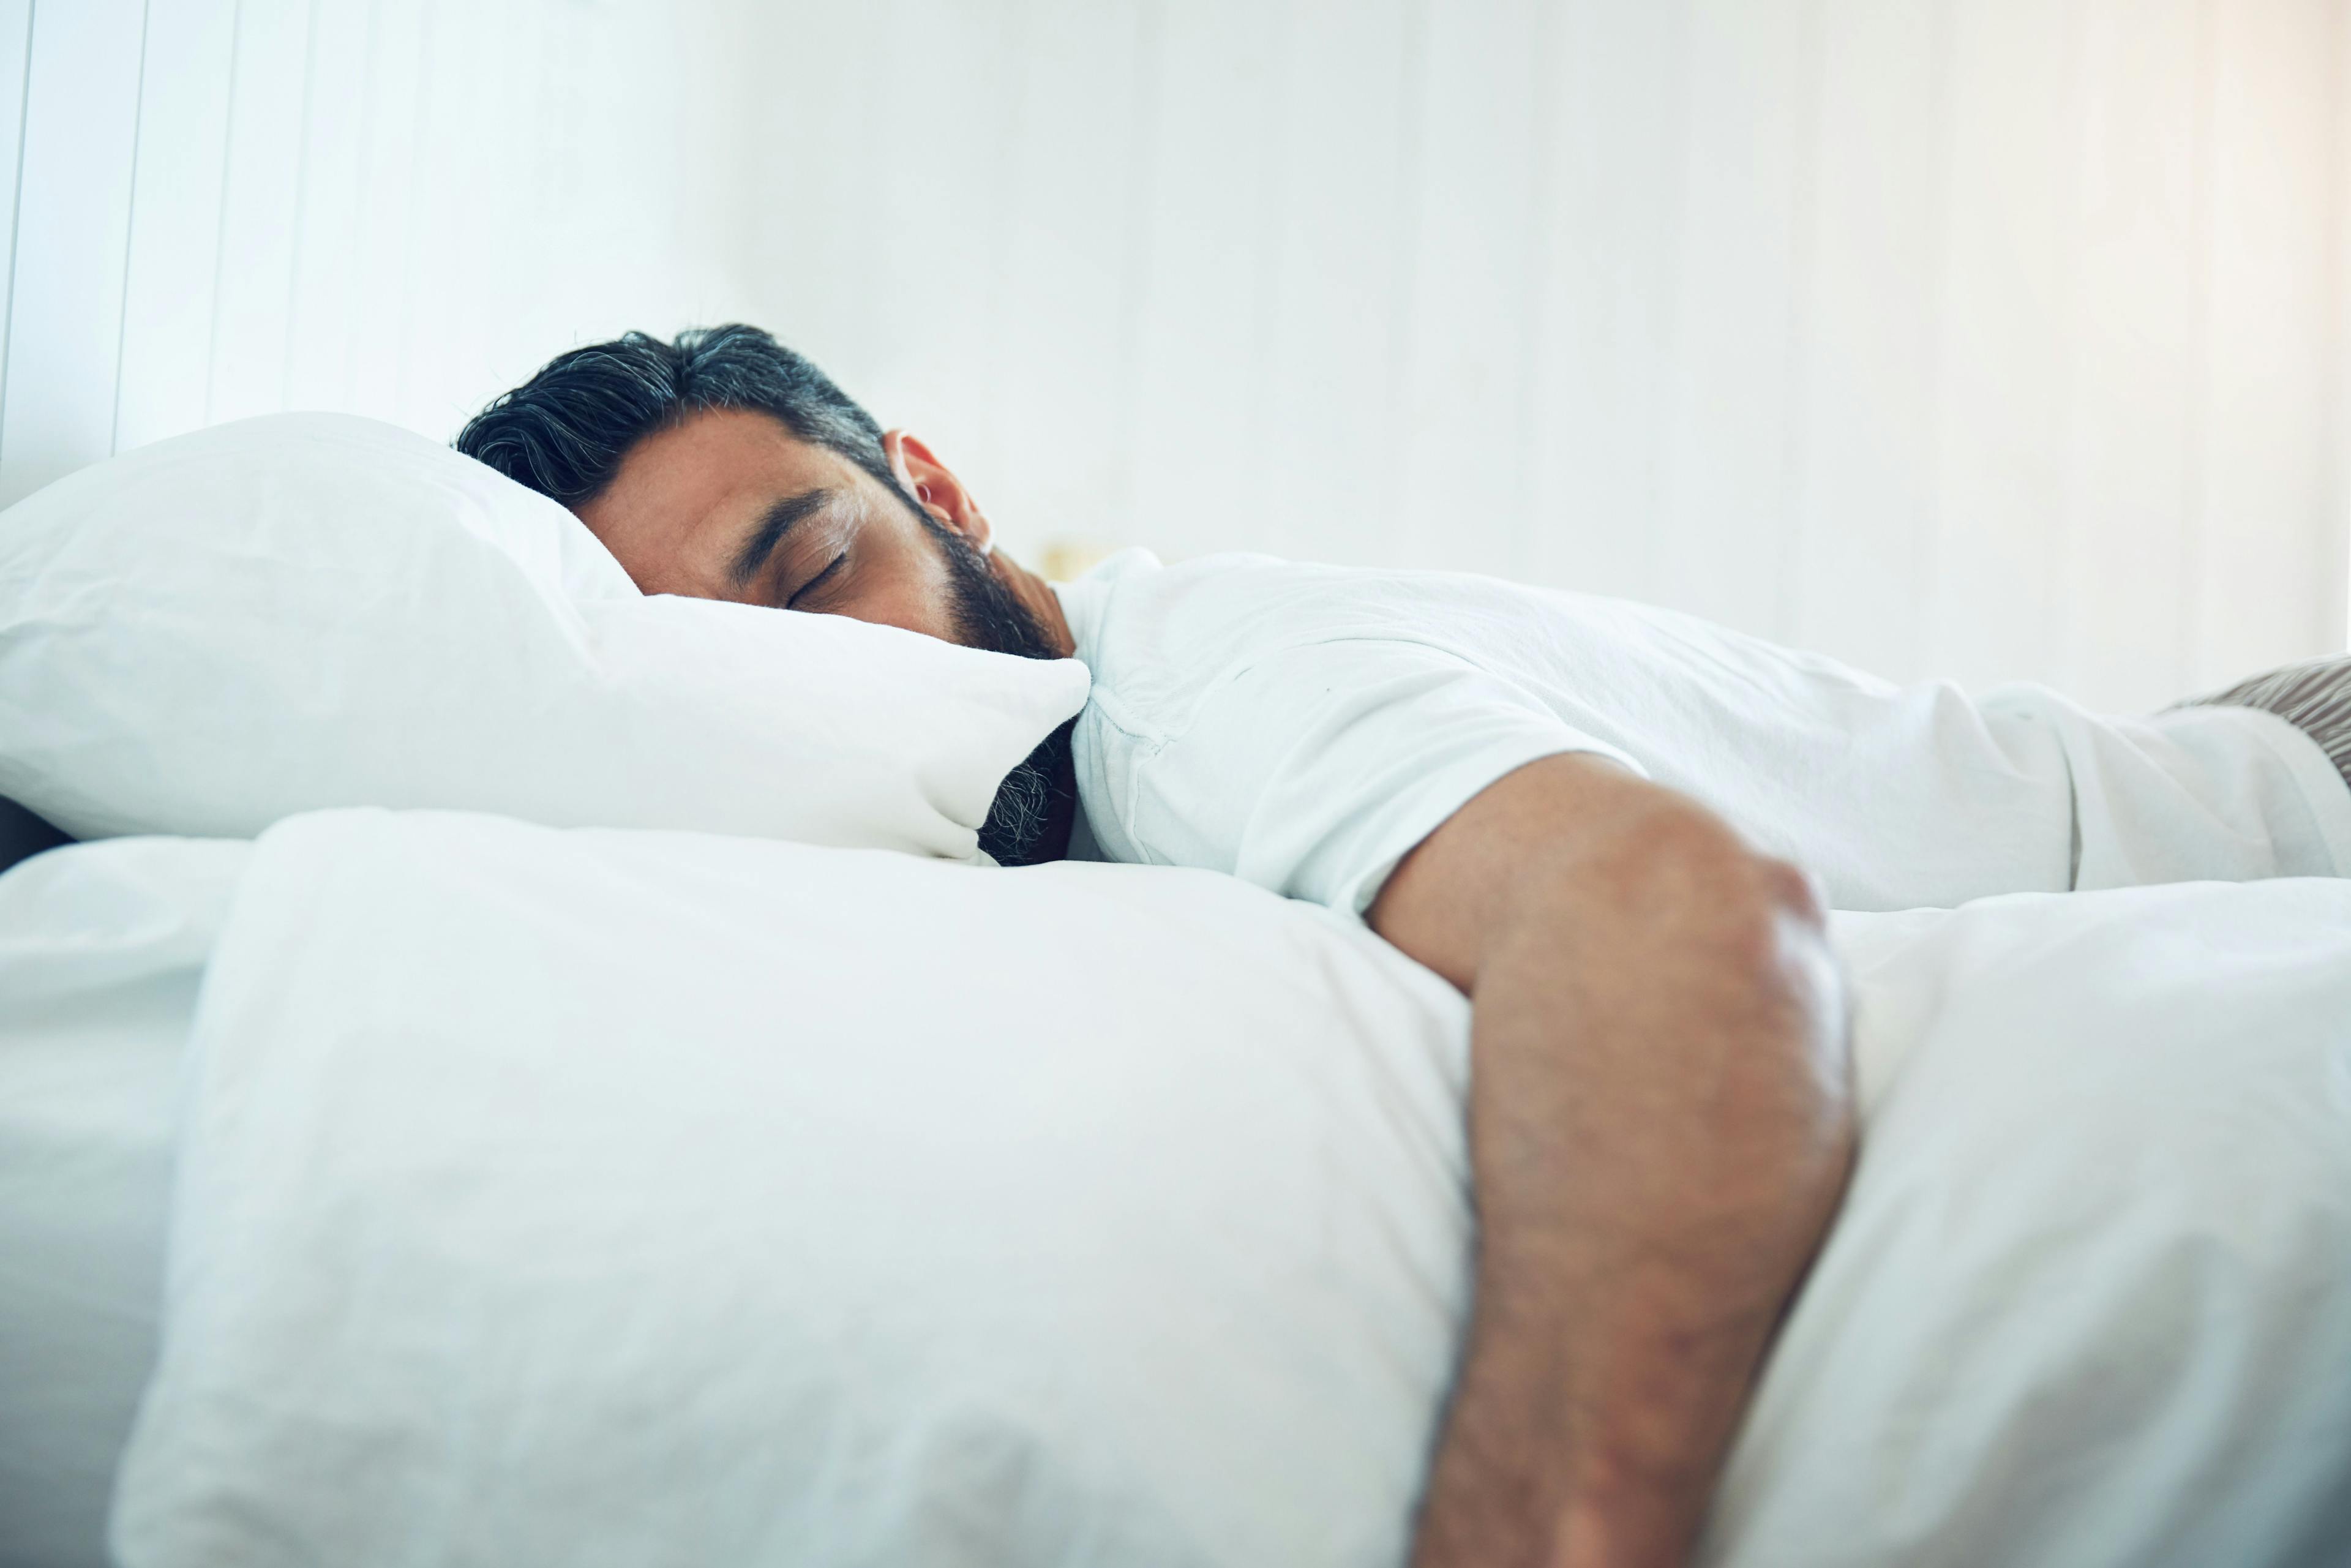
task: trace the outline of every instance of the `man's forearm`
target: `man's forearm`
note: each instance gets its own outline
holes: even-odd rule
[[[1479,1219],[1478,1299],[1468,1344],[1424,1506],[1417,1563],[1424,1568],[1615,1568],[1678,1563],[1687,1552],[1775,1325],[1826,1231],[1853,1155],[1841,1001],[1806,889],[1792,873],[1747,852],[1717,824],[1668,809],[1555,861],[1527,853],[1502,883],[1486,882],[1475,951],[1445,953],[1475,1001],[1471,1131]]]

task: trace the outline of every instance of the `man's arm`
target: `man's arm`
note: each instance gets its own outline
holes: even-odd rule
[[[1698,805],[1599,758],[1562,755],[1517,769],[1477,796],[1404,861],[1369,912],[1374,930],[1471,996],[1474,1019],[1469,1121],[1479,1224],[1476,1313],[1420,1519],[1417,1568],[1620,1568],[1679,1563],[1687,1553],[1771,1336],[1834,1215],[1855,1148],[1843,1002],[1811,886],[1794,869],[1759,855]]]

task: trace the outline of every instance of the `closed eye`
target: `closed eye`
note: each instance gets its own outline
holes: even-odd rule
[[[785,539],[800,522],[822,510],[833,498],[833,492],[821,486],[778,500],[770,505],[728,565],[728,579],[737,589],[747,587],[761,573]]]
[[[836,556],[829,565],[789,595],[785,603],[787,609],[797,608],[800,601],[833,577],[846,562],[846,552]]]

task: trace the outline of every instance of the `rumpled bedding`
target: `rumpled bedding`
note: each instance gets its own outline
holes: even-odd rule
[[[126,1568],[223,1563],[1398,1564],[1468,1298],[1471,1221],[1460,1127],[1468,1010],[1448,988],[1352,925],[1210,874],[1091,864],[997,873],[883,854],[674,833],[548,830],[465,814],[351,811],[293,819],[263,837],[214,957],[192,1051],[162,1354],[115,1497],[113,1548]],[[1834,937],[1855,978],[1866,1141],[1849,1203],[1780,1341],[1726,1476],[1701,1557],[1710,1564],[2321,1565],[2351,1542],[2351,883],[2299,881],[1998,899],[1955,911],[1837,918]]]

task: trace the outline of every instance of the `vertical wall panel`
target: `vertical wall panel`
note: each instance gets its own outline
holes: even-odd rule
[[[5,248],[0,251],[0,383],[4,383],[8,338],[8,286],[15,260],[19,175],[21,172],[32,25],[32,0],[0,0],[0,197],[4,197]]]
[[[2057,642],[2043,678],[2128,710],[2152,709],[2189,689],[2187,623],[2193,434],[2196,429],[2199,267],[2195,263],[2201,0],[2090,0],[2083,31],[2083,143],[2071,408],[2067,411],[2069,525],[2059,559]]]
[[[1942,0],[1828,0],[1823,8],[1820,112],[1814,128],[1817,195],[1806,283],[1799,524],[1792,630],[1797,641],[1897,677],[1919,674],[1939,488],[1933,441],[1945,277],[1944,220],[1949,152],[1946,81],[1948,49]]]
[[[1665,493],[1658,525],[1656,584],[1676,606],[1766,636],[1785,636],[1785,583],[1794,526],[1790,458],[1796,434],[1790,395],[1796,373],[1803,226],[1810,213],[1807,156],[1818,70],[1816,0],[1697,0],[1689,35],[1689,107],[1674,360],[1667,410]]]
[[[1132,280],[1139,212],[1133,196],[1138,130],[1141,5],[1090,0],[1029,0],[1019,74],[1023,85],[1008,209],[1009,223],[994,371],[1000,464],[1024,476],[1022,527],[1046,532],[1096,533],[1116,525],[1115,507],[1125,498],[1126,398],[1119,382],[1130,371],[1126,291]]]
[[[1405,426],[1405,391],[1400,382],[1418,215],[1418,113],[1426,6],[1434,0],[1295,0],[1278,46],[1277,128],[1261,152],[1275,172],[1262,191],[1270,242],[1259,315],[1247,324],[1261,349],[1253,372],[1238,387],[1203,385],[1195,395],[1250,398],[1252,426],[1232,468],[1215,447],[1194,455],[1203,488],[1230,479],[1209,526],[1217,546],[1337,560],[1387,559],[1400,515],[1397,458]],[[1184,533],[1156,535],[1149,541],[1169,556],[1193,553]]]
[[[352,290],[360,305],[350,348],[350,374],[341,406],[376,417],[397,417],[402,347],[409,329],[408,272],[421,222],[416,197],[415,159],[425,69],[422,44],[431,18],[431,7],[382,1],[374,10],[369,47],[369,73],[362,90],[366,123],[360,153],[366,199],[360,212]]]
[[[540,130],[552,123],[559,41],[569,19],[550,0],[524,0],[515,14],[514,59],[507,89],[516,129],[511,161],[497,178],[500,204],[517,235],[518,259],[526,277],[543,278],[562,263],[562,252],[550,243],[558,209],[555,140]],[[507,382],[569,344],[560,319],[550,319],[557,292],[541,286],[525,288],[500,326],[496,356]]]
[[[555,163],[571,149],[569,140],[549,137],[543,128],[556,124],[560,40],[574,30],[574,15],[562,0],[519,0],[510,17],[509,63],[502,75],[501,98],[508,120],[508,159],[497,166],[492,182],[499,224],[514,235],[511,248],[519,286],[488,326],[492,385],[472,389],[475,403],[516,382],[574,341],[579,324],[567,310],[570,290],[549,287],[547,280],[572,265],[571,252],[559,239],[565,198]]]
[[[2322,565],[2321,573],[2331,582],[2334,600],[2325,617],[2329,647],[2351,648],[2351,4],[2336,4],[2334,17],[2332,122],[2329,134],[2331,209],[2329,356],[2332,373],[2330,398],[2332,414],[2327,448],[2331,488],[2328,521],[2321,530],[2332,559]]]
[[[884,422],[915,430],[975,490],[985,510],[997,505],[989,486],[994,401],[986,376],[996,293],[1002,281],[1017,100],[997,89],[1014,68],[1018,18],[997,7],[974,7],[956,0],[900,0],[876,16],[875,45],[887,66],[886,107],[872,126],[872,208],[862,270],[870,292],[866,352],[873,370],[852,388]],[[795,323],[778,323],[789,340]]]
[[[2211,229],[2208,262],[2210,295],[2204,353],[2207,382],[2196,611],[2199,638],[2192,676],[2200,685],[2221,682],[2326,645],[2342,629],[2327,623],[2334,591],[2317,569],[2321,530],[2328,526],[2328,400],[2332,376],[2325,350],[2331,281],[2326,269],[2333,50],[2330,8],[2323,0],[2233,0],[2219,7],[2213,49]]]
[[[134,167],[144,8],[142,0],[79,0],[37,6],[33,19],[5,388],[0,388],[0,504],[6,504],[110,450]]]
[[[1947,31],[1952,120],[1938,328],[1934,471],[1937,480],[1922,667],[1979,685],[2046,671],[2064,605],[2055,590],[2067,547],[2067,441],[2074,334],[2082,135],[2080,6],[2076,0],[1968,0],[1950,8]]]
[[[120,361],[113,442],[120,451],[204,425],[210,374],[219,235],[237,0],[149,0]]]
[[[430,429],[448,436],[522,366],[501,364],[506,328],[532,291],[546,289],[548,274],[527,242],[500,247],[494,256],[460,243],[444,244],[450,259],[448,289],[437,308],[458,351],[450,357],[433,409],[423,413]],[[451,183],[460,193],[460,225],[450,235],[499,233],[507,227],[511,208],[505,158],[532,132],[517,120],[521,15],[539,0],[488,0],[475,5],[455,33],[465,38],[475,64],[459,166],[452,172]],[[681,5],[681,20],[695,12]]]
[[[690,4],[643,6],[642,16],[668,37],[674,129],[660,147],[664,167],[683,172],[673,185],[685,203],[670,244],[661,252],[659,288],[682,298],[692,318],[708,321],[746,314],[747,270],[742,259],[748,227],[744,193],[750,189],[747,150],[740,131],[747,102],[776,91],[773,79],[756,64],[741,58],[737,41],[752,0],[691,0]]]
[[[515,169],[543,134],[541,50],[551,11],[547,0],[505,0],[500,42],[489,90],[492,110],[484,132],[511,152],[509,161],[477,159],[481,224],[486,228],[514,231],[517,239],[509,248],[501,296],[482,308],[478,350],[469,382],[454,390],[464,415],[569,342],[553,341],[532,322],[534,302],[550,294],[547,279],[563,266],[561,256],[543,249],[535,193],[517,188]],[[715,147],[711,162],[724,164],[728,154]],[[702,48],[694,52],[723,59],[716,50]],[[700,16],[700,6],[686,14]]]
[[[1138,261],[1139,340],[1137,344],[1133,530],[1144,541],[1185,536],[1201,552],[1262,545],[1263,385],[1271,295],[1270,264],[1280,230],[1277,202],[1284,148],[1282,72],[1288,62],[1289,19],[1283,9],[1253,0],[1168,5],[1163,16],[1154,93],[1159,124],[1176,129],[1152,141],[1148,209]]]
[[[1544,191],[1543,281],[1532,326],[1538,360],[1530,450],[1536,465],[1529,569],[1539,580],[1598,592],[1658,597],[1658,520],[1666,460],[1667,390],[1674,365],[1685,193],[1689,0],[1660,0],[1643,5],[1586,2],[1565,5],[1550,62],[1554,106]]]
[[[394,239],[402,252],[389,405],[391,416],[412,428],[429,429],[430,390],[448,352],[444,326],[437,312],[443,282],[440,225],[463,221],[446,183],[472,66],[470,55],[449,49],[455,7],[450,0],[417,0],[414,9],[419,33],[412,146],[407,150],[410,223]]]
[[[357,289],[359,231],[366,193],[371,33],[376,22],[377,0],[320,0],[309,38],[304,168],[293,255],[291,307],[285,399],[294,408],[340,407],[349,384],[354,331],[366,305]]]
[[[285,407],[295,248],[303,188],[305,110],[313,0],[240,0],[223,202],[208,418],[226,421]]]
[[[418,224],[406,279],[406,329],[402,345],[399,390],[401,423],[438,435],[452,433],[467,411],[450,397],[450,388],[465,381],[465,367],[475,352],[479,301],[498,292],[507,257],[472,249],[459,236],[482,232],[478,177],[487,146],[479,131],[488,96],[494,92],[491,46],[476,31],[495,41],[503,7],[494,0],[439,0],[431,5],[423,47],[428,68],[423,87],[414,181],[419,205],[434,221]]]
[[[497,233],[515,224],[517,214],[506,159],[528,143],[538,130],[520,120],[529,14],[542,0],[496,0],[475,13],[483,37],[478,47],[481,65],[465,178],[472,232]],[[508,328],[532,293],[546,291],[549,267],[520,235],[484,272],[491,287],[467,287],[467,265],[460,260],[460,300],[448,313],[470,350],[456,360],[443,405],[447,414],[434,427],[443,436],[453,434],[481,404],[527,367],[509,359]],[[681,18],[699,12],[681,5]],[[492,148],[507,156],[484,156]]]
[[[1530,496],[1527,321],[1532,307],[1538,155],[1539,6],[1528,0],[1454,0],[1427,7],[1424,26],[1425,69],[1417,102],[1416,226],[1400,398],[1405,416],[1397,479],[1401,513],[1393,548],[1398,562],[1513,575],[1520,572]]]
[[[879,9],[837,5],[827,0],[784,0],[754,10],[758,55],[768,78],[789,80],[789,92],[768,89],[755,96],[753,136],[763,155],[758,165],[751,248],[768,286],[763,322],[853,388],[862,375],[895,373],[867,348],[872,337],[866,273],[874,183],[897,172],[866,161],[887,113],[925,114],[921,103],[898,106],[889,86]],[[986,81],[1007,115],[1017,121],[1023,111],[1019,74],[1002,68]],[[1001,258],[957,235],[941,239],[958,264],[998,273]],[[1014,40],[1024,37],[1022,7],[1002,4],[989,7]],[[993,204],[1008,210],[1012,184],[1008,164],[987,184]],[[993,407],[979,413],[983,439],[994,433]],[[983,350],[993,371],[993,350]]]

